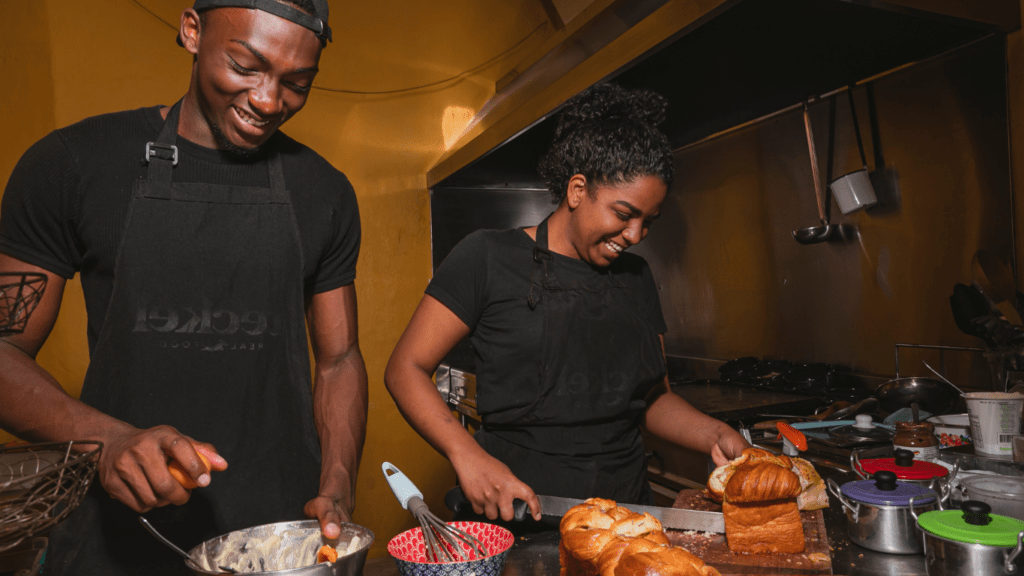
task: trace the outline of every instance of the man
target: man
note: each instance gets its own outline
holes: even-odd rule
[[[311,150],[277,131],[305,105],[322,49],[330,38],[326,0],[198,0],[182,14],[178,42],[194,56],[189,89],[180,103],[92,117],[48,135],[24,154],[8,183],[0,210],[0,271],[39,271],[49,278],[45,294],[23,333],[0,339],[0,427],[31,441],[101,440],[104,444],[96,482],[77,511],[51,533],[47,574],[189,574],[183,561],[141,529],[139,513],[183,548],[227,532],[266,523],[312,517],[328,538],[340,535],[339,523],[350,520],[367,411],[367,379],[358,345],[354,280],[360,233],[355,195],[346,178]],[[79,401],[72,398],[33,360],[57,318],[65,281],[80,271],[88,315],[90,363]],[[174,460],[202,487],[189,492],[168,472]],[[311,383],[307,329],[317,365]],[[210,461],[212,472],[200,461],[200,451]]]

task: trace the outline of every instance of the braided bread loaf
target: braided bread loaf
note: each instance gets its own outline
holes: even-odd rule
[[[560,576],[716,576],[720,573],[686,550],[671,547],[659,521],[648,514],[638,514],[618,505],[614,500],[592,498],[572,508],[563,517],[560,525],[561,539],[559,546]]]

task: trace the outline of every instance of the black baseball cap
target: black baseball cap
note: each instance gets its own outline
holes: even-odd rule
[[[314,32],[324,46],[332,39],[331,29],[328,25],[329,8],[327,0],[311,0],[315,12],[311,15],[279,0],[195,0],[193,8],[196,12],[214,8],[231,7],[237,7],[262,10],[300,25]],[[181,45],[180,33],[177,37],[177,43]]]

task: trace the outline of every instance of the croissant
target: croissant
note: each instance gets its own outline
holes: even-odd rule
[[[770,462],[791,470],[799,478],[801,490],[797,498],[797,502],[799,510],[816,510],[828,507],[828,498],[824,482],[811,463],[801,458],[792,458],[756,448],[750,448],[743,451],[740,457],[726,464],[715,469],[709,478],[707,486],[710,497],[719,503],[723,502],[726,486],[737,469],[745,464],[761,462]]]
[[[559,546],[560,576],[653,576],[659,574],[686,576],[715,576],[719,574],[715,569],[705,565],[703,561],[683,549],[671,547],[660,522],[649,514],[638,514],[618,505],[614,500],[592,498],[568,510],[560,522],[561,540]]]
[[[794,498],[800,494],[801,488],[798,476],[789,469],[767,461],[763,461],[751,464],[749,461],[736,469],[728,482],[724,495],[726,501],[734,503],[745,503]]]

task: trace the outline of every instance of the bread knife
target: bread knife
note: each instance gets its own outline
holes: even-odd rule
[[[622,506],[636,513],[647,513],[654,517],[666,528],[680,530],[688,530],[715,533],[725,533],[724,515],[720,512],[691,510],[631,504],[623,504]],[[538,495],[542,508],[541,515],[561,517],[571,508],[584,502],[584,500],[552,496]],[[464,510],[471,510],[471,506],[459,486],[455,486],[445,496],[445,503],[450,510],[457,512]],[[514,502],[515,521],[525,521],[530,515],[526,502],[516,498]]]

